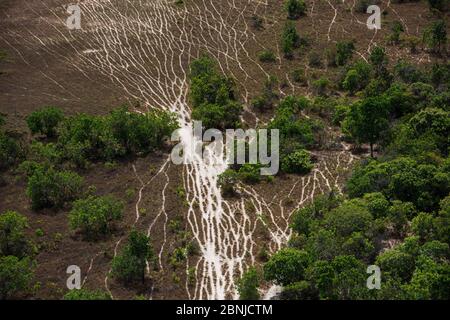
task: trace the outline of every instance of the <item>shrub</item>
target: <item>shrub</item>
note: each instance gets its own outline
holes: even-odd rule
[[[65,119],[61,124],[58,131],[58,146],[63,152],[66,159],[70,160],[79,166],[84,168],[89,160],[106,160],[108,161],[128,155],[141,155],[162,147],[164,137],[169,136],[178,126],[176,120],[172,114],[163,111],[155,110],[142,114],[128,111],[127,107],[121,107],[114,110],[108,116],[96,116],[81,114]]]
[[[283,172],[289,173],[293,173],[304,174],[309,172],[313,167],[309,153],[305,150],[301,149],[303,150],[298,150],[289,154],[282,159],[281,164],[281,168]]]
[[[76,199],[80,192],[83,180],[78,174],[70,171],[58,171],[52,168],[46,168],[41,166],[36,168],[28,180],[27,195],[31,198],[32,204],[32,208],[36,210],[53,207],[58,209],[64,206],[68,202]]]
[[[101,234],[105,235],[111,232],[112,222],[122,219],[123,213],[123,203],[119,201],[111,196],[105,196],[101,197],[89,196],[88,198],[75,201],[73,205],[73,208],[69,214],[69,222],[71,229],[81,229],[83,233],[89,237],[95,237]]]
[[[234,187],[237,183],[239,178],[237,172],[231,169],[227,169],[226,171],[219,175],[218,180],[218,184],[221,189],[222,194],[226,196],[230,196],[234,195],[235,191]]]
[[[17,257],[22,258],[30,253],[30,247],[29,242],[26,240],[25,229],[28,228],[27,218],[13,211],[7,211],[0,215],[0,256],[7,256],[12,255]]]
[[[263,19],[260,17],[256,15],[254,15],[251,17],[252,27],[257,30],[261,30],[263,27]]]
[[[33,134],[37,134],[37,133],[45,135],[50,138],[55,136],[57,132],[56,129],[59,123],[63,120],[64,116],[63,112],[59,108],[53,107],[45,107],[41,109],[33,112],[27,117],[27,123],[30,130]]]
[[[444,0],[428,0],[428,3],[430,7],[430,9],[434,9],[439,11],[443,11],[447,8],[448,4],[448,1]]]
[[[394,67],[394,71],[396,76],[397,76],[403,81],[406,83],[411,83],[423,81],[425,80],[425,78],[421,71],[415,66],[408,63],[402,60],[400,60]]]
[[[285,8],[288,14],[288,18],[291,19],[298,19],[300,16],[305,14],[306,10],[306,5],[304,1],[305,0],[286,0],[285,4]]]
[[[308,55],[309,66],[315,68],[320,68],[322,65],[322,58],[320,54],[318,52],[314,51]]]
[[[260,182],[261,178],[260,169],[261,166],[256,164],[251,164],[247,163],[243,165],[242,166],[238,171],[239,179],[246,183],[256,183]]]
[[[112,300],[112,298],[110,294],[101,290],[93,290],[95,291],[81,288],[83,289],[77,289],[71,290],[67,293],[64,296],[64,300]]]
[[[258,274],[255,268],[253,266],[247,270],[239,280],[237,284],[237,289],[241,300],[258,300],[260,296],[258,291],[259,283],[259,279]]]
[[[300,69],[296,69],[292,71],[291,76],[293,81],[297,83],[304,84],[308,83],[307,82],[307,80],[305,76],[304,70]]]
[[[343,88],[348,91],[351,93],[349,94],[354,94],[357,90],[359,87],[359,79],[357,71],[353,69],[350,69],[347,73],[345,78],[343,82]]]
[[[133,281],[140,280],[144,283],[145,277],[145,271],[147,260],[152,259],[154,255],[152,247],[150,243],[150,239],[144,234],[135,230],[132,230],[128,239],[128,242],[120,254],[113,259],[112,264],[112,275],[118,279],[124,281],[125,283],[129,283]]]
[[[313,82],[313,88],[316,94],[320,96],[326,96],[327,94],[327,89],[329,88],[330,82],[327,78],[323,77],[322,77],[317,80]]]
[[[276,61],[276,57],[274,53],[272,51],[268,50],[264,50],[258,54],[258,57],[261,62],[274,62]]]
[[[215,128],[219,129],[232,128],[240,127],[240,116],[243,110],[242,105],[237,102],[234,92],[234,83],[232,79],[222,76],[216,69],[216,65],[214,61],[208,57],[202,57],[193,61],[190,67],[190,91],[189,96],[194,109],[192,113],[192,118],[196,120],[201,120],[205,128]]]
[[[0,300],[3,300],[14,297],[17,294],[21,292],[26,291],[29,287],[30,282],[33,276],[32,268],[32,264],[29,258],[20,259],[14,256],[5,256],[0,258]]]
[[[304,279],[305,272],[310,262],[310,256],[306,251],[289,248],[282,249],[274,254],[264,266],[264,276],[266,280],[272,280],[281,285],[288,285]]]

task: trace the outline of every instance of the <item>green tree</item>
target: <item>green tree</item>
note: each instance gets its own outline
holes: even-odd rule
[[[423,39],[424,43],[430,47],[435,53],[440,53],[442,48],[446,49],[445,48],[447,41],[446,23],[442,20],[434,21],[428,28],[426,28],[423,34]]]
[[[274,254],[264,266],[264,276],[266,280],[272,280],[281,285],[286,285],[303,280],[305,276],[305,272],[310,262],[310,256],[306,251],[289,248],[281,250]]]
[[[105,235],[111,232],[112,224],[122,218],[123,214],[123,203],[111,196],[104,196],[100,197],[94,196],[90,196],[87,198],[78,200],[73,203],[73,207],[69,215],[69,224],[71,229],[81,229],[84,234],[89,237],[97,237],[101,234]]]
[[[354,49],[355,49],[353,41],[339,41],[336,45],[336,65],[338,66],[342,66],[346,64],[348,60],[352,57]]]
[[[259,277],[256,268],[252,267],[248,269],[238,281],[237,285],[237,289],[241,300],[258,300],[260,297],[258,290],[259,284]]]
[[[371,157],[373,157],[373,145],[378,142],[384,131],[388,129],[389,125],[388,118],[388,105],[386,99],[374,98],[367,98],[362,101],[355,103],[351,108],[343,124],[344,129],[347,130],[354,139],[360,143],[368,142],[370,146]]]
[[[291,19],[298,19],[300,16],[305,14],[306,10],[306,5],[304,1],[305,0],[286,0],[285,3],[285,8],[288,14],[288,18]]]
[[[4,170],[19,162],[19,160],[23,159],[25,154],[24,149],[21,144],[19,139],[15,138],[9,134],[4,132],[0,128],[0,170]]]
[[[304,174],[309,172],[313,168],[313,164],[311,162],[311,158],[309,154],[306,150],[300,149],[287,155],[282,159],[281,164],[281,168],[283,172],[289,173],[293,173]]]
[[[112,275],[116,278],[125,282],[125,283],[129,283],[133,281],[140,280],[144,283],[145,279],[145,270],[147,261],[153,259],[154,255],[153,249],[150,243],[150,239],[144,234],[135,230],[132,230],[128,239],[128,242],[120,254],[115,257],[112,262]]]
[[[83,178],[71,171],[58,171],[50,167],[48,168],[42,166],[35,169],[28,181],[27,190],[27,194],[31,199],[33,209],[36,210],[53,207],[57,209],[63,207],[68,202],[75,200],[79,195],[83,182]]]
[[[32,264],[29,258],[20,259],[14,256],[5,256],[0,258],[0,300],[4,300],[10,298],[12,298],[19,293],[27,290],[33,276]]]
[[[375,264],[379,266],[384,273],[389,273],[390,275],[399,279],[403,282],[407,282],[410,280],[415,267],[415,261],[414,257],[410,254],[403,252],[398,249],[390,249],[378,255]]]
[[[440,11],[444,11],[448,5],[448,1],[444,0],[428,0],[428,3],[430,7],[430,9],[434,9]]]
[[[64,295],[64,300],[112,300],[112,298],[110,294],[106,292],[99,290],[90,290],[82,288],[83,289],[77,289],[71,290]]]
[[[39,133],[45,135],[50,138],[56,136],[57,131],[56,130],[59,123],[64,119],[64,115],[60,108],[53,107],[45,107],[33,112],[27,117],[27,123],[30,130],[33,134]]]
[[[369,60],[374,67],[376,75],[380,76],[386,73],[386,67],[388,63],[388,59],[386,55],[385,50],[383,47],[377,46],[372,49],[372,50],[369,57]]]
[[[7,256],[12,255],[21,258],[25,257],[26,255],[30,253],[30,245],[26,238],[25,230],[28,228],[28,223],[26,217],[21,215],[14,211],[6,211],[0,215],[0,256]]]

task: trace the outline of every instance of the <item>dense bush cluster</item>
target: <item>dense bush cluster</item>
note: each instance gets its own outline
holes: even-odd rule
[[[341,125],[348,137],[359,144],[368,143],[374,158],[374,145],[378,144],[377,159],[363,160],[354,170],[346,185],[345,194],[337,197],[335,193],[318,197],[312,204],[293,214],[292,227],[294,233],[289,242],[289,247],[274,254],[264,266],[264,278],[283,285],[282,299],[449,299],[450,275],[449,227],[450,223],[450,164],[448,156],[450,143],[450,123],[448,91],[450,74],[447,64],[433,65],[427,73],[401,60],[389,70],[387,57],[383,47],[374,47],[368,63],[358,61],[347,68],[342,79],[342,87],[353,93],[363,90],[357,100],[348,104],[337,104],[334,109],[333,122]],[[383,275],[381,290],[366,290],[366,267],[372,264],[379,266]]]
[[[304,1],[305,0],[286,0],[285,3],[285,8],[288,14],[288,18],[291,19],[298,19],[298,18],[306,13],[306,5]]]
[[[126,245],[120,254],[115,257],[112,262],[112,276],[126,283],[130,283],[134,281],[140,281],[143,283],[145,279],[145,270],[147,261],[153,259],[154,253],[149,238],[144,234],[135,230],[133,230],[130,234]]]
[[[5,119],[1,113],[0,115],[0,171],[5,170],[18,163],[25,155],[25,152],[22,141],[16,137],[11,133],[7,132],[3,127],[5,123]]]
[[[161,111],[154,110],[144,114],[129,112],[125,106],[112,111],[108,116],[94,116],[85,114],[81,114],[64,119],[58,129],[58,137],[57,146],[63,151],[64,157],[80,166],[86,166],[88,161],[92,161],[101,160],[108,161],[130,155],[138,155],[145,154],[160,148],[163,146],[163,138],[169,136],[178,127],[175,119],[171,114]]]

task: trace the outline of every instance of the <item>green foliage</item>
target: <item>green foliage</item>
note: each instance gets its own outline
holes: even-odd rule
[[[446,5],[448,8],[448,2],[444,0],[428,0],[428,3],[430,7],[430,9],[434,9],[436,10],[443,11],[446,9]]]
[[[336,45],[336,58],[335,56],[336,61],[335,62],[337,66],[342,66],[346,64],[351,58],[353,54],[354,49],[355,49],[353,41],[339,41]]]
[[[33,276],[32,264],[29,258],[20,259],[14,256],[5,256],[0,258],[0,300],[3,300],[14,297],[18,294],[27,290]]]
[[[257,271],[254,267],[248,269],[238,281],[237,285],[237,289],[241,300],[258,300],[260,297],[258,290],[259,284],[259,277]]]
[[[235,128],[240,126],[240,116],[243,110],[243,106],[236,101],[234,90],[234,82],[229,78],[222,76],[216,69],[216,65],[214,61],[208,57],[204,56],[192,62],[190,69],[190,91],[189,95],[193,108],[192,117],[193,119],[202,121],[205,128],[213,128],[222,129]]]
[[[301,148],[308,148],[318,143],[318,136],[322,130],[322,124],[319,122],[312,119],[305,118],[300,112],[310,105],[309,99],[302,97],[297,98],[288,96],[280,102],[274,117],[268,125],[268,129],[278,129],[280,134],[280,145],[281,151],[280,156],[281,160],[284,156]]]
[[[423,34],[423,41],[432,51],[436,53],[440,53],[442,49],[446,47],[447,39],[446,25],[443,20],[439,20],[431,23],[425,30]]]
[[[211,104],[203,104],[197,107],[192,111],[192,115],[193,119],[197,120],[202,121],[202,125],[206,128],[213,128],[225,130],[231,128],[236,128],[240,126],[240,115],[243,109],[239,103],[231,101],[225,105]]]
[[[317,80],[316,80],[312,83],[312,87],[313,87],[315,93],[320,96],[326,96],[327,94],[328,89],[330,85],[330,81],[326,78],[324,77],[322,77]]]
[[[327,230],[332,230],[337,236],[346,237],[350,236],[355,232],[361,232],[367,234],[371,231],[372,217],[364,202],[357,199],[345,202],[338,207],[326,213],[325,212],[323,224],[327,226]]]
[[[293,173],[304,174],[309,172],[313,167],[309,153],[305,150],[299,149],[283,157],[281,164],[281,168],[283,172],[289,173]]]
[[[144,284],[145,276],[146,262],[154,257],[154,253],[148,237],[144,234],[135,230],[132,230],[128,239],[128,242],[120,254],[115,257],[112,262],[112,276],[126,283],[129,283],[140,279]]]
[[[346,118],[343,123],[343,129],[347,132],[359,143],[369,143],[370,145],[371,156],[373,156],[373,144],[378,142],[384,131],[388,129],[389,124],[388,119],[388,104],[385,99],[375,98],[367,98],[352,105]]]
[[[411,84],[416,82],[425,81],[425,77],[421,71],[415,66],[406,62],[407,61],[401,60],[397,62],[397,63],[394,67],[394,72],[396,76],[400,78],[403,82]]]
[[[393,44],[398,44],[400,41],[400,34],[405,31],[403,26],[401,22],[399,21],[394,21],[391,27],[391,33],[388,38],[389,41]]]
[[[86,166],[87,161],[104,160],[108,161],[122,157],[126,155],[134,155],[145,154],[163,146],[163,138],[170,135],[177,128],[177,124],[174,116],[166,112],[154,110],[144,114],[129,112],[125,106],[114,110],[107,116],[94,116],[81,114],[65,119],[61,124],[58,131],[58,146],[63,152],[66,158],[81,167]]]
[[[7,256],[11,255],[19,258],[23,258],[30,253],[30,245],[26,238],[25,230],[28,226],[27,218],[14,211],[6,211],[0,215],[0,256]]]
[[[356,168],[347,183],[347,192],[352,197],[358,197],[371,192],[382,192],[389,199],[394,199],[406,202],[412,202],[419,210],[426,211],[430,211],[437,207],[439,202],[449,191],[449,175],[445,168],[430,164],[421,164],[410,158],[402,157],[390,161],[384,162],[371,161],[367,164]]]
[[[73,207],[69,215],[69,220],[70,228],[74,230],[77,229],[81,229],[86,236],[91,238],[96,237],[101,234],[104,235],[110,233],[113,222],[121,219],[123,215],[123,203],[111,196],[95,197],[97,196],[90,196],[87,198],[78,200],[73,203]]]
[[[34,134],[41,134],[45,135],[49,138],[55,137],[57,132],[57,127],[60,122],[64,119],[64,115],[60,108],[53,107],[45,107],[33,112],[28,116],[26,120],[30,131]]]
[[[357,90],[359,86],[358,75],[357,71],[353,69],[352,69],[350,70],[349,70],[343,82],[343,88],[348,91],[353,95]]]
[[[7,169],[18,162],[18,161],[24,157],[24,150],[19,141],[8,134],[0,130],[0,170],[4,170]]]
[[[261,62],[274,62],[276,61],[276,57],[274,53],[272,51],[268,50],[264,50],[258,54],[258,57]]]
[[[298,48],[299,44],[300,38],[297,32],[295,24],[292,22],[288,21],[285,25],[283,30],[282,37],[281,45],[283,53],[286,58],[292,58],[294,50]]]
[[[218,181],[218,185],[220,186],[222,194],[226,196],[231,196],[235,194],[235,188],[234,188],[238,181],[239,177],[237,172],[231,169],[227,169],[227,170],[220,175],[219,174]]]
[[[285,10],[287,11],[289,20],[290,19],[297,19],[301,16],[305,14],[306,10],[306,5],[304,1],[305,0],[286,0],[285,3]]]
[[[316,51],[312,51],[308,56],[308,63],[310,67],[314,68],[318,68],[322,67],[322,57],[320,53]]]
[[[281,250],[274,254],[264,266],[264,276],[266,280],[272,280],[281,285],[288,285],[303,280],[305,275],[305,271],[310,262],[310,255],[305,251],[289,248],[281,249]]]
[[[104,291],[100,290],[90,290],[82,288],[83,289],[77,289],[71,290],[67,293],[64,296],[64,300],[112,300],[112,298],[110,294]]]
[[[76,199],[80,192],[83,181],[82,177],[75,173],[70,171],[58,171],[51,167],[37,166],[28,180],[27,190],[27,194],[31,199],[33,209],[37,210],[45,208],[54,208],[58,209],[64,206],[66,203]]]

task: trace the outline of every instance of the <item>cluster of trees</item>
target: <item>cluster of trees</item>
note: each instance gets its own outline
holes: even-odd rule
[[[193,108],[192,117],[195,120],[200,120],[205,128],[215,128],[220,130],[240,127],[240,116],[243,110],[242,106],[237,100],[234,81],[230,78],[223,76],[217,69],[216,64],[210,57],[204,56],[191,63],[189,76],[190,82],[190,90],[189,95],[191,104]]]
[[[288,247],[274,254],[264,266],[261,275],[247,275],[241,279],[239,286],[242,297],[252,297],[252,290],[258,286],[261,278],[283,285],[281,299],[450,299],[450,293],[450,231],[450,164],[448,156],[450,144],[450,116],[449,111],[450,66],[446,64],[435,64],[426,72],[401,60],[390,70],[384,48],[374,47],[368,61],[357,61],[344,69],[341,86],[353,94],[360,91],[357,100],[346,104],[340,102],[334,104],[333,123],[340,123],[347,137],[358,143],[368,143],[374,158],[374,144],[378,144],[378,159],[363,160],[353,171],[347,182],[344,195],[338,195],[334,192],[319,197],[310,205],[293,214],[291,227],[294,231]],[[380,290],[368,290],[366,286],[367,276],[366,267],[373,264],[381,267],[382,279]],[[285,132],[295,132],[295,121],[280,121],[278,113],[272,122],[281,129],[283,137]],[[305,138],[294,135],[296,144]]]
[[[287,96],[278,103],[274,116],[267,126],[267,129],[279,129],[280,145],[279,155],[280,163],[280,173],[307,174],[313,167],[313,161],[308,151],[306,150],[318,146],[320,137],[323,130],[323,124],[320,120],[304,117],[301,112],[313,104],[308,98],[304,97]],[[222,191],[225,195],[231,195],[235,194],[234,186],[237,182],[241,181],[245,183],[257,183],[264,179],[271,181],[271,177],[263,177],[260,173],[261,164],[251,164],[247,163],[243,165],[235,165],[219,176],[218,183],[221,187]],[[246,146],[248,152],[248,142]],[[269,144],[268,148],[270,148],[270,140]]]
[[[254,294],[261,278],[283,286],[280,299],[449,299],[450,271],[449,229],[450,221],[450,195],[442,200],[437,211],[417,213],[412,204],[386,198],[382,193],[369,193],[360,198],[347,200],[333,193],[316,198],[313,203],[294,214],[292,222],[293,235],[289,242],[289,246],[275,253],[264,266],[261,276],[254,270],[243,277],[237,285],[242,299],[257,298]],[[366,272],[367,266],[375,264],[381,268],[382,275],[381,290],[369,290],[366,285],[368,275]],[[401,235],[405,238],[393,248],[387,249],[382,239],[399,239]],[[404,228],[400,236],[398,227]],[[401,215],[406,215],[403,221]]]
[[[290,19],[294,19],[292,20],[298,19],[298,18],[306,13],[306,5],[304,0],[286,0],[285,3],[285,9],[287,12],[289,20]]]

